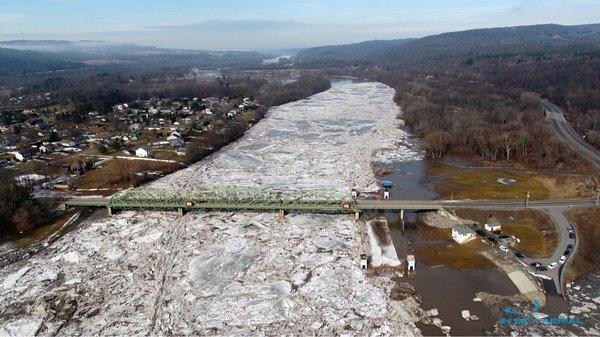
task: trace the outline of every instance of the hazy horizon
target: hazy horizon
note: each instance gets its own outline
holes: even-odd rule
[[[6,4],[0,11],[0,40],[30,39],[43,40],[100,40],[112,43],[129,43],[167,48],[207,50],[241,50],[264,51],[301,48],[325,45],[350,43],[378,39],[416,38],[445,32],[471,29],[555,23],[565,25],[596,23],[600,15],[600,2],[584,0],[500,1],[485,0],[481,1],[461,0],[448,4],[443,1],[427,0],[417,3],[378,1],[367,4],[360,1],[298,1],[290,5],[282,1],[266,0],[248,4],[238,0],[221,3],[198,3],[190,0],[182,1],[175,5],[160,0],[142,1],[124,1],[108,0],[101,3],[75,0],[32,0]]]

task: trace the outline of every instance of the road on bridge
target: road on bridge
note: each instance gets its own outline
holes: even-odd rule
[[[600,169],[600,151],[590,144],[583,140],[581,136],[574,130],[571,127],[565,118],[563,110],[554,104],[544,100],[540,103],[546,113],[547,118],[552,128],[557,135],[571,146],[576,151],[579,153],[595,167]]]
[[[424,200],[357,200],[357,209],[362,210],[434,210],[442,208],[471,208],[482,209],[511,210],[534,209],[541,210],[557,208],[586,207],[597,205],[595,199],[558,199],[554,200],[545,200],[529,201],[526,206],[525,200],[434,200],[430,201]]]
[[[528,209],[535,209],[542,210],[556,208],[587,207],[596,205],[596,199],[590,199],[545,200],[529,201],[526,206],[525,200],[379,200],[359,200],[356,200],[356,210],[360,211],[371,210],[435,210],[443,208],[466,208],[489,209],[503,210]],[[64,202],[67,206],[82,207],[104,207],[109,206],[110,201],[110,197],[73,197]],[[186,208],[183,204],[179,207]]]

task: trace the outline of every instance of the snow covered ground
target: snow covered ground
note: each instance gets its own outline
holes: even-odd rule
[[[412,335],[420,333],[414,324],[422,313],[414,299],[391,296],[395,284],[387,274],[367,277],[359,268],[359,258],[368,246],[357,222],[348,216],[294,214],[280,221],[271,213],[190,213],[180,218],[173,213],[127,211],[105,218],[89,218],[38,255],[0,269],[0,335],[22,336],[37,333],[45,335],[164,335],[168,334],[219,335],[327,335],[338,334],[363,335]],[[348,190],[353,187],[372,190],[377,188],[370,166],[371,161],[394,157],[409,160],[420,156],[407,145],[407,135],[399,129],[398,110],[392,101],[393,90],[379,83],[362,83],[339,86],[300,102],[291,103],[275,109],[243,138],[206,160],[156,181],[153,185],[188,190],[202,185],[227,184],[248,184],[281,189],[304,187]]]

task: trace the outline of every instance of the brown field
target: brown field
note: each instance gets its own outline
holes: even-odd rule
[[[558,236],[554,222],[548,215],[540,211],[493,211],[466,209],[455,209],[456,215],[462,218],[476,221],[483,226],[490,213],[499,220],[502,226],[502,232],[508,235],[514,236],[520,239],[515,248],[527,254],[535,256],[546,256],[551,254],[555,249],[558,243]]]
[[[572,259],[569,263],[566,273],[566,278],[567,282],[574,281],[588,272],[600,267],[600,258],[598,252],[598,248],[600,245],[600,208],[596,207],[594,208],[574,209],[569,212],[568,215],[578,235],[577,237],[578,243],[577,249]]]
[[[77,178],[74,183],[74,187],[81,189],[110,188],[110,191],[95,192],[91,194],[111,194],[117,190],[139,185],[149,180],[149,176],[139,175],[138,173],[153,171],[159,171],[165,174],[169,173],[182,167],[179,164],[140,160],[112,159],[104,164],[102,168],[92,170]]]
[[[531,199],[537,200],[546,199],[561,199],[589,197],[589,178],[585,175],[561,173],[530,172],[522,171],[506,171],[467,169],[448,167],[437,167],[428,170],[429,175],[434,182],[434,190],[440,194],[441,198],[448,199],[452,197],[456,199],[525,199],[526,193],[530,193]],[[504,185],[497,182],[499,178],[514,179],[518,182],[511,185]]]

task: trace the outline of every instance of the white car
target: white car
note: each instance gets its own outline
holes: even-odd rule
[[[500,247],[499,245],[499,248],[501,251],[506,252],[508,253],[509,251],[507,247],[501,245]]]
[[[564,255],[559,259],[559,263],[562,264],[564,264],[566,260],[567,257]]]
[[[557,267],[558,264],[555,262],[553,262],[546,267],[550,270],[551,270]]]

